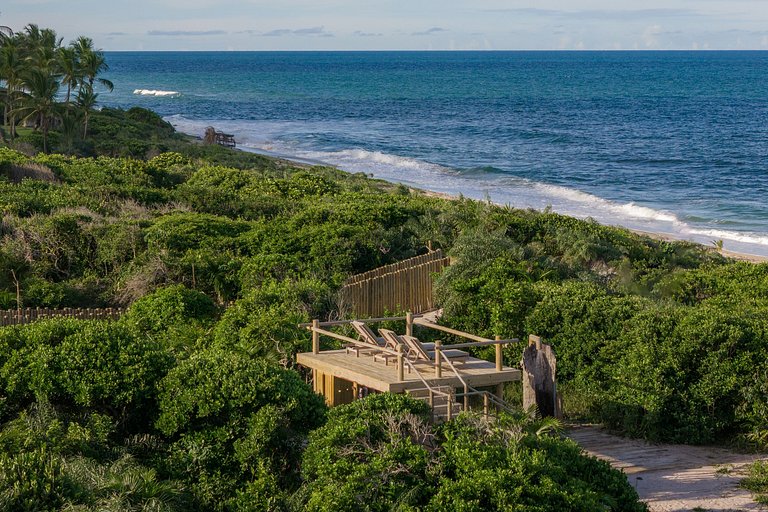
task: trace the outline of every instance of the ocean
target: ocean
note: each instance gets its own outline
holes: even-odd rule
[[[101,105],[115,107],[143,106],[155,110],[182,132],[201,136],[208,125],[232,134],[243,149],[323,163],[420,188],[526,208],[543,209],[708,244],[722,241],[725,249],[768,257],[768,52],[631,52],[107,52],[110,69],[104,76],[116,83],[114,92],[99,95]]]

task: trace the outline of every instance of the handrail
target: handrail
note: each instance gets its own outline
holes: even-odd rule
[[[400,317],[389,317],[371,318],[355,320],[341,320],[321,322],[318,325],[322,327],[327,327],[334,326],[345,325],[349,324],[354,321],[358,321],[364,323],[376,323],[388,321],[403,321],[407,320],[407,317],[404,316]],[[311,327],[313,325],[311,321],[307,323],[302,323],[298,324],[298,327],[303,328]]]
[[[499,407],[506,410],[508,412],[515,412],[504,400],[500,399],[493,394],[487,391],[480,391],[467,384],[453,364],[451,360],[445,354],[441,349],[440,353],[441,357],[446,361],[456,377],[457,377],[464,387],[464,393],[460,393],[455,396],[464,396],[464,411],[469,412],[468,401],[469,396],[474,395],[480,395],[487,396],[489,400]]]
[[[520,339],[512,338],[513,339],[501,340],[491,340],[480,342],[475,342],[455,344],[449,344],[443,345],[452,349],[457,349],[488,346],[512,344],[520,342]]]
[[[487,338],[482,337],[443,326],[440,325],[422,318],[414,318],[414,324],[430,328],[452,334],[479,342],[492,341]]]
[[[464,412],[468,412],[469,406],[468,400],[469,398],[468,392],[469,388],[470,388],[465,380],[461,376],[451,361],[444,352],[443,350],[439,350],[440,355],[448,364],[451,369],[462,384],[464,389]]]
[[[450,398],[450,394],[434,389],[421,374],[413,363],[413,362],[406,358],[404,358],[403,361],[408,364],[408,365],[416,374],[427,389],[436,394],[445,396]]]
[[[519,343],[521,339],[514,338],[503,340],[493,340],[440,325],[425,319],[423,317],[413,318],[413,324],[440,331],[457,336],[469,339],[475,341],[470,343],[451,344],[450,347],[456,349],[505,344]]]

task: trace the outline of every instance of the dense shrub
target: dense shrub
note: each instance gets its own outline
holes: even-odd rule
[[[281,281],[270,281],[246,294],[244,298],[229,307],[214,330],[214,343],[219,347],[243,351],[255,357],[266,359],[286,365],[293,365],[295,353],[308,350],[309,336],[307,331],[299,328],[298,324],[319,317],[322,312],[330,309],[330,291],[327,285],[318,280]]]
[[[268,491],[273,488],[275,477],[283,486],[289,483],[297,471],[302,443],[308,432],[322,423],[325,409],[322,399],[303,383],[297,374],[246,355],[216,349],[197,353],[171,371],[161,384],[160,416],[156,425],[162,432],[176,440],[170,449],[170,471],[189,482],[198,499],[212,509],[222,509],[227,500],[238,492],[252,494],[259,489]]]
[[[428,422],[428,406],[405,396],[385,393],[330,410],[327,424],[313,432],[304,455],[302,469],[305,485],[297,494],[305,510],[334,511],[371,510],[520,510],[527,511],[560,510],[589,511],[595,510],[638,511],[646,510],[622,473],[611,468],[609,464],[584,455],[574,442],[540,434],[544,425],[523,417],[503,419],[493,425],[465,414],[437,429]]]
[[[157,342],[144,336],[136,336],[131,330],[115,322],[81,321],[54,319],[16,328],[0,329],[0,343],[10,348],[0,372],[10,406],[20,409],[37,400],[110,414],[129,428],[138,428],[152,421],[149,417],[154,401],[156,384],[169,368],[172,360]]]

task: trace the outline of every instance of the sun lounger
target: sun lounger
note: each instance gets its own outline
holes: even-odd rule
[[[418,339],[412,336],[403,335],[399,337],[409,349],[408,355],[411,360],[418,361],[435,362],[435,354],[434,345],[432,350],[427,349]],[[463,362],[469,357],[469,353],[459,350],[446,348],[440,351],[448,358],[453,361]]]
[[[357,333],[362,344],[349,344],[345,346],[346,353],[354,352],[358,358],[361,351],[375,351],[387,345],[386,341],[382,338],[377,337],[373,331],[364,323],[359,321],[354,321],[350,323]]]

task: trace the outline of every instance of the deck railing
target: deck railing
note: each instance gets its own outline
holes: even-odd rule
[[[376,352],[392,355],[396,358],[397,381],[402,383],[405,379],[405,368],[419,379],[427,392],[428,403],[434,407],[436,397],[442,397],[446,406],[446,419],[450,420],[453,413],[453,404],[457,398],[462,398],[462,411],[470,411],[470,398],[474,396],[483,398],[483,415],[486,419],[495,415],[490,406],[492,405],[497,412],[513,410],[502,398],[503,387],[499,386],[494,393],[478,390],[468,384],[461,372],[445,354],[445,350],[488,346],[492,345],[496,347],[495,371],[503,371],[503,346],[519,342],[519,339],[492,340],[439,325],[409,313],[403,317],[384,317],[359,320],[365,323],[378,323],[388,321],[406,321],[406,335],[412,335],[414,326],[430,328],[475,341],[464,343],[444,345],[439,341],[435,342],[433,367],[436,380],[442,379],[444,366],[456,377],[463,392],[457,393],[453,390],[446,392],[431,384],[430,379],[425,377],[416,364],[406,356],[402,345],[398,346],[396,351],[385,347],[377,347]],[[316,319],[312,322],[299,325],[312,332],[312,352],[317,355],[321,350],[320,341],[322,335],[355,347],[370,348],[370,344],[329,330],[329,328],[350,324],[352,320],[345,320],[322,322]]]

